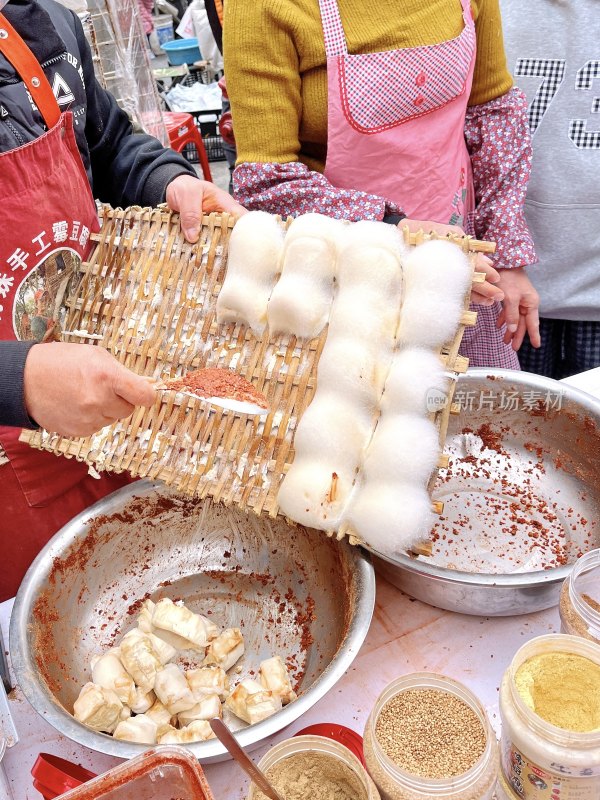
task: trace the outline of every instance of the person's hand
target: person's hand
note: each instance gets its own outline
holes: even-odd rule
[[[485,282],[473,284],[471,295],[471,302],[476,305],[491,306],[496,302],[500,302],[504,300],[504,293],[500,284],[500,273],[492,266],[493,261],[482,253],[477,253],[477,257],[475,263],[475,271],[485,274]]]
[[[505,297],[502,310],[497,321],[497,328],[506,323],[506,332],[504,338],[505,344],[512,344],[513,350],[517,351],[520,347],[527,331],[532,346],[538,348],[541,344],[539,329],[539,296],[525,272],[524,267],[500,270],[500,286],[503,290]]]
[[[198,240],[202,221],[202,214],[217,211],[224,211],[238,217],[246,213],[246,209],[234,200],[232,196],[210,182],[196,178],[190,175],[179,175],[168,184],[166,191],[166,202],[173,211],[179,212],[182,231],[185,237],[190,243],[194,243]]]
[[[25,403],[29,416],[39,425],[50,431],[66,436],[88,436],[120,419],[130,416],[136,405],[150,406],[156,401],[156,392],[150,379],[136,375],[118,362],[107,350],[97,346],[59,342],[34,345],[30,350],[26,360],[24,374],[24,389]]]
[[[485,283],[474,284],[471,293],[471,303],[479,305],[490,306],[494,303],[504,299],[504,293],[499,285],[500,279],[499,273],[493,268],[491,259],[481,253],[477,253],[475,264],[475,270],[485,274],[486,278]],[[458,226],[444,224],[431,221],[404,219],[399,224],[400,228],[407,226],[412,234],[422,230],[426,233],[434,232],[442,236],[453,234],[459,236],[465,236],[464,230]]]
[[[399,222],[399,228],[407,227],[411,233],[416,233],[421,230],[426,234],[433,232],[442,235],[454,234],[460,236],[464,236],[464,230],[459,226],[443,224],[428,220],[417,220],[406,218]]]

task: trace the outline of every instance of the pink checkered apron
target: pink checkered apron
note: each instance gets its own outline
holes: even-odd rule
[[[472,84],[476,49],[476,38],[469,0],[461,0],[464,28],[458,37],[435,45],[365,54],[349,54],[336,0],[319,0],[327,57],[328,87],[328,138],[325,176],[336,187],[365,191],[396,202],[410,218],[460,225],[469,230],[474,203],[474,194],[471,164],[464,137],[465,114]],[[516,353],[502,342],[504,330],[495,328],[501,304],[488,307],[477,306],[478,322],[475,328],[467,329],[461,350],[473,366],[493,366],[519,369]]]

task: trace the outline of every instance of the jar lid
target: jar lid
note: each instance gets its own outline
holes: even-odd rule
[[[46,800],[50,800],[93,779],[97,775],[69,761],[47,753],[40,753],[31,771],[34,780],[33,784],[35,789],[41,793]]]
[[[294,736],[309,735],[316,735],[331,739],[345,746],[360,762],[366,768],[363,751],[363,738],[355,731],[344,726],[334,723],[321,723],[309,726],[297,732]]]

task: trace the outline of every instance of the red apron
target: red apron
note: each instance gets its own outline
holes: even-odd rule
[[[0,340],[59,341],[62,324],[60,306],[70,280],[76,280],[78,265],[88,252],[90,232],[99,230],[96,208],[74,135],[72,114],[62,114],[49,84],[35,57],[6,19],[0,13],[0,50],[20,75],[48,128],[47,132],[34,141],[0,155],[0,208],[4,221],[0,243]],[[69,520],[92,503],[128,482],[127,476],[104,476],[99,480],[90,477],[85,464],[35,450],[17,440],[21,429],[0,427],[0,539],[2,550],[0,565],[0,602],[14,595],[27,569],[43,545]]]

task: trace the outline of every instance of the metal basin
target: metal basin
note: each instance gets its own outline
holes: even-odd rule
[[[434,530],[434,549],[431,558],[402,556],[392,559],[376,558],[376,568],[385,578],[411,596],[438,607],[467,614],[499,616],[529,613],[556,605],[560,588],[578,555],[600,545],[600,400],[567,385],[532,374],[500,370],[473,369],[459,379],[455,400],[461,404],[461,414],[451,417],[445,451],[450,454],[449,470],[442,470],[433,495],[445,503],[444,513]]]
[[[146,749],[143,745],[121,742],[78,723],[70,714],[81,686],[89,679],[90,655],[106,650],[116,638],[135,625],[137,611],[144,597],[183,599],[190,608],[208,615],[219,627],[241,626],[247,644],[240,675],[231,675],[233,683],[257,670],[261,660],[277,653],[288,662],[300,698],[269,719],[250,727],[238,720],[240,744],[250,748],[290,723],[318,701],[348,669],[366,636],[373,613],[375,592],[374,570],[367,555],[343,542],[338,543],[311,529],[289,527],[283,521],[261,518],[203,501],[178,498],[163,487],[146,481],[123,488],[85,511],[60,530],[33,563],[17,595],[11,621],[10,651],[18,682],[33,707],[62,734],[94,750],[122,758],[129,758]],[[187,745],[202,762],[220,761],[228,757],[220,743],[215,740]]]

